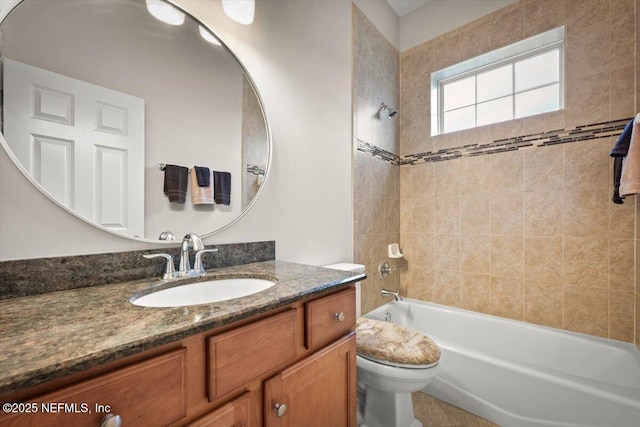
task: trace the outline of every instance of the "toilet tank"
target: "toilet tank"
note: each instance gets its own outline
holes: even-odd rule
[[[329,268],[338,270],[351,272],[356,273],[365,273],[365,266],[360,264],[346,263],[337,263],[333,264],[324,266],[325,268]],[[356,291],[356,319],[359,319],[361,316],[361,288],[360,290],[361,283],[357,281],[355,285]]]

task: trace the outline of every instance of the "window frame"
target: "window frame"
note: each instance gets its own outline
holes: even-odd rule
[[[565,27],[561,26],[505,47],[486,53],[435,72],[431,74],[431,135],[433,136],[477,128],[485,125],[478,125],[477,105],[482,104],[477,102],[477,79],[475,87],[474,103],[459,108],[474,106],[474,126],[449,132],[444,132],[444,85],[506,66],[511,65],[512,77],[512,93],[503,96],[512,96],[512,108],[513,118],[506,121],[515,120],[515,98],[517,94],[557,84],[559,93],[558,107],[557,111],[564,108],[565,88]],[[519,92],[515,92],[515,63],[557,50],[559,54],[559,69],[558,82],[549,83],[530,88]],[[505,121],[491,123],[492,124],[506,122]],[[501,97],[491,99],[491,100],[500,99]],[[534,115],[521,116],[530,117]]]

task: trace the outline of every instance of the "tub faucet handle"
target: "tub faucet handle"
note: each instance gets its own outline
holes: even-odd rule
[[[390,273],[398,268],[396,267],[391,267],[386,261],[381,263],[380,263],[378,267],[378,272],[381,279],[385,280]]]

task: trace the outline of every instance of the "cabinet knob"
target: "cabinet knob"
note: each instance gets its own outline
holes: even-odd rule
[[[101,422],[100,427],[121,427],[122,423],[122,417],[119,415],[115,415],[111,413],[108,413],[102,418]]]
[[[339,322],[343,322],[345,320],[345,316],[344,312],[334,313],[335,320],[336,318]]]
[[[277,413],[278,417],[281,417],[285,415],[287,408],[286,404],[282,403],[276,403],[274,406],[274,411]]]

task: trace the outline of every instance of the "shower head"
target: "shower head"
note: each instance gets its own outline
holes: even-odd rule
[[[398,110],[395,109],[389,106],[384,103],[382,103],[380,109],[380,113],[385,110],[389,111],[388,112],[388,118],[392,118],[396,116],[398,114]]]

